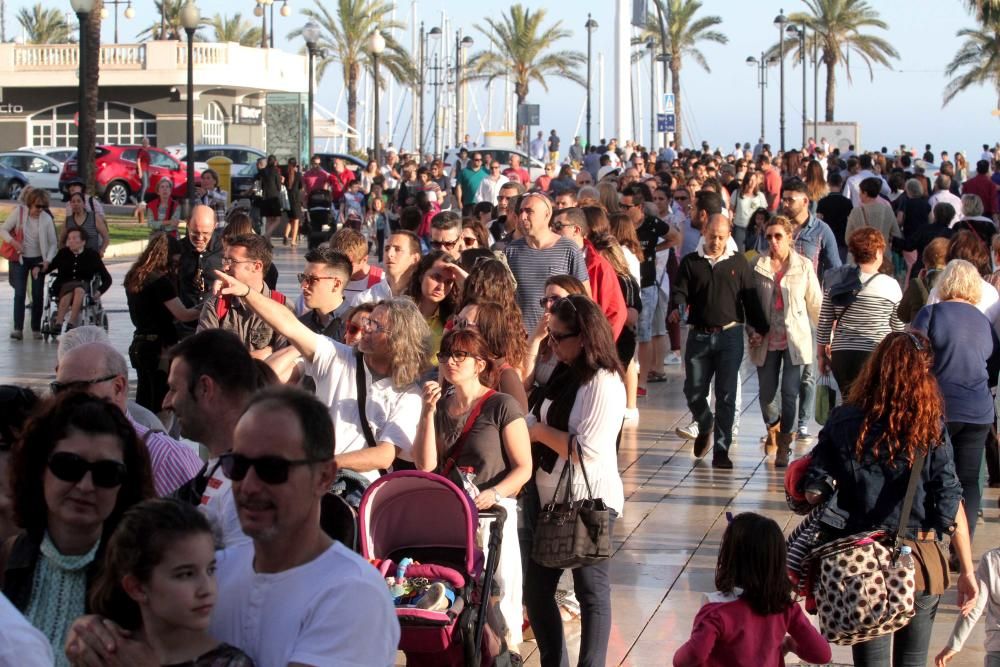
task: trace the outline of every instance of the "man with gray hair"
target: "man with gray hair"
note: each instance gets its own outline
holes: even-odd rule
[[[154,488],[158,496],[167,496],[199,474],[204,465],[195,451],[160,432],[143,427],[132,418],[127,408],[128,384],[128,366],[125,357],[107,343],[94,342],[80,345],[66,352],[59,363],[55,381],[51,383],[52,393],[56,394],[69,390],[84,391],[93,396],[107,400],[119,407],[129,420],[139,437],[148,449],[154,478]]]
[[[945,173],[940,173],[935,180],[933,192],[928,201],[932,214],[930,218],[931,222],[934,222],[933,209],[939,203],[949,203],[956,212],[962,210],[962,199],[951,192],[952,180],[951,176]]]
[[[432,219],[430,232],[431,236],[430,245],[433,250],[441,250],[456,260],[459,260],[462,252],[465,248],[462,233],[462,218],[460,214],[454,211],[443,211],[436,214]]]

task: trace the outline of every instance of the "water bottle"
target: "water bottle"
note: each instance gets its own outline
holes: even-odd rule
[[[900,549],[898,560],[898,565],[902,568],[910,570],[915,570],[915,565],[912,554],[912,550],[910,546],[903,545]]]

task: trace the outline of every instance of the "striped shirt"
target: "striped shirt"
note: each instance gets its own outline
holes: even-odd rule
[[[137,422],[126,412],[127,417],[135,430],[137,435],[147,447],[154,479],[154,488],[158,497],[167,496],[199,474],[205,464],[192,449],[161,432],[146,433],[151,430]]]
[[[549,277],[557,275],[569,275],[575,277],[586,285],[589,281],[584,254],[572,240],[560,237],[552,246],[545,248],[531,248],[523,238],[512,241],[504,250],[509,267],[517,282],[516,298],[522,313],[523,323],[526,331],[532,332],[543,314],[538,300],[544,295],[545,282]]]
[[[834,306],[829,297],[829,287],[825,291],[817,328],[817,340],[819,345],[830,344],[832,350],[873,351],[886,335],[894,331],[903,331],[904,325],[897,315],[897,308],[902,296],[900,286],[891,276],[877,275],[872,281],[863,287],[852,304],[846,308]],[[861,272],[860,279],[863,285],[873,274]],[[835,322],[837,327],[834,334],[833,327]]]

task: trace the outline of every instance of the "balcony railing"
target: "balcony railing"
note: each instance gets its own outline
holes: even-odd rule
[[[79,68],[79,49],[77,44],[67,44],[65,45],[18,45],[14,51],[14,64],[17,69],[39,71],[64,70],[70,68]],[[100,46],[100,68],[105,69],[143,69],[146,61],[146,46],[142,44],[118,44]]]

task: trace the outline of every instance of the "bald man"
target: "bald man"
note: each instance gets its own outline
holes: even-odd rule
[[[215,270],[222,270],[222,252],[221,233],[215,234],[216,218],[214,210],[207,206],[198,204],[193,208],[187,226],[187,234],[180,242],[180,255],[179,297],[186,307],[199,306],[210,294]],[[184,330],[183,335],[195,332],[193,325]]]

